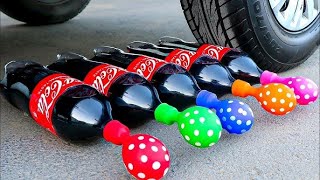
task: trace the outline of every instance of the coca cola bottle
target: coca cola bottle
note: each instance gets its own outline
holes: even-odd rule
[[[74,141],[90,139],[96,137],[101,136],[103,132],[103,127],[112,119],[111,112],[111,107],[109,102],[106,97],[101,94],[94,88],[66,75],[49,70],[37,63],[29,61],[12,61],[5,65],[5,76],[1,83],[1,93],[11,104],[27,113],[41,126],[45,128],[54,134],[66,140]]]
[[[125,71],[124,69],[109,64],[90,61],[84,56],[73,53],[63,53],[58,55],[58,60],[55,62],[47,66],[48,69],[64,73],[72,77],[79,79],[92,86],[108,97],[113,108],[113,117],[119,120],[128,126],[132,127],[143,124],[146,120],[152,120],[154,116],[153,113],[155,109],[160,103],[159,96],[155,88],[145,79],[137,74]]]
[[[183,68],[177,65],[171,63],[167,63],[163,61],[158,59],[140,55],[128,53],[116,48],[105,46],[94,49],[95,55],[92,60],[96,61],[109,63],[120,67],[125,68],[129,71],[137,73],[144,77],[152,83],[156,88],[162,101],[174,106],[181,110],[194,104],[195,104],[196,97],[200,89],[193,77]]]
[[[159,40],[160,46],[183,49],[196,52],[200,55],[203,54],[208,55],[213,58],[217,60],[221,63],[226,66],[234,78],[244,80],[252,84],[258,84],[260,76],[262,71],[252,59],[245,52],[232,48],[217,46],[209,44],[205,44],[201,45],[197,43],[183,41],[182,39],[171,37],[164,37]]]
[[[169,48],[159,47],[153,44],[139,41],[136,41],[131,43],[127,46],[129,51],[133,53],[142,54],[153,57],[165,60],[165,61],[179,65],[188,70],[195,78],[197,82],[201,89],[205,89],[215,93],[219,96],[227,93],[231,93],[231,88],[232,84],[235,80],[227,69],[217,61],[213,60],[209,55],[203,55],[199,56],[193,52],[189,51]]]

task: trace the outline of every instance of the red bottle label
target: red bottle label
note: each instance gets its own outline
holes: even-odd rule
[[[131,62],[127,69],[128,71],[132,72],[137,73],[145,78],[150,81],[157,70],[161,67],[166,64],[166,62],[159,59],[145,56],[140,56]]]
[[[194,52],[186,50],[178,49],[177,49],[173,51],[166,57],[165,61],[168,62],[179,65],[188,70],[190,70],[190,69],[193,64],[201,55],[200,53],[199,55]]]
[[[34,120],[40,125],[47,129],[54,134],[56,134],[55,130],[52,123],[52,114],[55,104],[59,97],[63,94],[71,87],[78,85],[82,85],[83,82],[63,74],[54,74],[46,77],[39,82],[34,89],[30,97],[29,106],[30,113]]]
[[[100,92],[105,95],[107,95],[110,88],[114,81],[120,76],[126,73],[127,73],[124,69],[108,64],[102,64],[92,69],[86,76],[84,80],[85,83],[90,85],[97,89]]]
[[[216,46],[208,44],[205,44],[203,45],[198,49],[196,53],[200,55],[208,55],[213,58],[219,60],[217,61],[221,61],[224,55],[231,50],[231,48],[219,46]]]

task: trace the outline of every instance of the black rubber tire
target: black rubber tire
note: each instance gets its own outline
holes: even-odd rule
[[[7,15],[17,20],[31,24],[37,25],[61,23],[66,21],[74,17],[80,13],[87,5],[91,0],[63,0],[57,1],[53,3],[46,2],[42,2],[35,0],[1,0],[0,5],[0,10]]]
[[[315,20],[306,28],[298,32],[292,32],[288,31],[281,26],[275,18],[267,0],[181,0],[181,4],[188,23],[196,39],[201,43],[209,43],[232,47],[241,49],[249,54],[253,58],[260,68],[270,70],[274,72],[279,72],[287,70],[297,66],[305,61],[315,50],[319,44],[320,39],[319,36],[320,32],[319,13]]]

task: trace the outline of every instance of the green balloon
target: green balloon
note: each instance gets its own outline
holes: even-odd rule
[[[190,144],[196,147],[202,148],[206,148],[212,146],[218,142],[221,136],[222,128],[220,121],[216,114],[208,108],[198,106],[194,106],[187,109],[180,113],[176,108],[165,103],[162,103],[156,108],[155,113],[155,119],[159,122],[167,125],[171,125],[176,122],[178,123],[178,127],[181,134],[186,141]]]

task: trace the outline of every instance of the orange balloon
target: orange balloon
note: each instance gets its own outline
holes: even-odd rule
[[[256,98],[259,102],[262,107],[263,108],[270,113],[277,115],[283,115],[287,114],[293,110],[296,106],[297,103],[296,100],[294,93],[290,88],[285,85],[276,83],[273,83],[256,88],[251,86],[250,84],[244,81],[240,80],[237,80],[233,83],[232,88],[232,94],[236,96],[243,97],[252,96]]]

